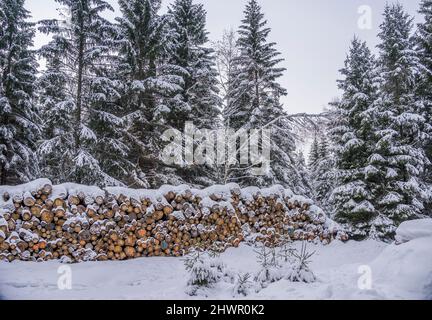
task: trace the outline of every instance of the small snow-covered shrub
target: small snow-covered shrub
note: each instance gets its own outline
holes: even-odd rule
[[[188,287],[186,293],[192,296],[196,296],[201,289],[210,288],[224,277],[225,273],[224,274],[225,265],[215,256],[211,254],[204,252],[196,251],[192,251],[184,260],[186,269],[189,273],[189,279],[187,283]]]
[[[257,259],[260,265],[261,265],[261,269],[256,273],[254,279],[257,284],[259,284],[260,288],[267,288],[268,284],[273,283],[280,280],[283,276],[281,270],[277,257],[276,248],[267,248],[264,244],[260,250],[256,250],[255,252],[257,255]]]
[[[234,284],[236,280],[237,275],[233,270],[225,269],[224,268],[223,276],[222,280],[227,283]]]
[[[250,281],[251,275],[248,273],[244,274],[238,274],[236,282],[235,282],[233,290],[234,296],[241,296],[245,297],[249,295],[253,288],[253,283]]]
[[[270,249],[270,266],[279,267],[280,267],[279,258],[278,252],[277,252],[275,247],[271,248]]]
[[[314,252],[308,252],[306,242],[302,242],[302,247],[300,252],[296,251],[292,253],[292,254],[295,259],[289,267],[287,272],[284,278],[293,282],[300,282],[311,283],[316,281],[316,278],[314,274],[311,270],[309,266],[310,262],[310,258],[316,253]]]
[[[278,281],[282,279],[283,278],[283,274],[280,268],[272,266],[267,266],[269,267],[264,267],[259,270],[256,274],[254,280],[255,278],[256,283],[260,285],[262,287],[260,288],[265,288],[270,284]]]
[[[281,245],[279,249],[278,257],[285,263],[287,263],[291,261],[293,257],[293,252],[294,254],[295,250],[292,246],[292,241],[288,238],[284,238],[281,243]]]

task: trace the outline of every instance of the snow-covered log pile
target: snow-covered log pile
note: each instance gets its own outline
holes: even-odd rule
[[[338,230],[338,226],[328,219],[324,213],[309,200],[295,195],[279,186],[267,189],[250,188],[240,189],[237,185],[217,186],[202,190],[194,190],[184,186],[175,187],[165,186],[158,190],[135,190],[119,188],[102,189],[72,184],[53,186],[49,180],[41,179],[31,183],[14,187],[0,186],[0,260],[11,261],[15,260],[44,261],[52,259],[61,259],[67,262],[102,260],[119,260],[147,256],[182,256],[192,248],[220,250],[239,245],[241,241],[259,241],[271,246],[285,239],[329,242],[334,239],[347,240],[346,234]]]

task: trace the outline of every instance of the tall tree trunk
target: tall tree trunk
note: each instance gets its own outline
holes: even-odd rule
[[[3,75],[2,80],[5,90],[5,95],[8,99],[10,104],[11,90],[11,83],[8,77],[12,69],[12,64],[13,50],[11,49],[13,41],[13,34],[12,30],[9,30],[9,35],[8,39],[9,43],[8,45],[9,51],[8,53],[6,66]],[[6,185],[8,178],[8,173],[6,169],[6,165],[3,163],[1,167],[0,182],[1,185]],[[8,115],[5,115],[2,122],[7,126],[10,120]],[[5,154],[5,158],[8,159],[8,152],[6,149]]]
[[[4,164],[3,164],[0,169],[1,173],[0,174],[0,185],[6,185],[7,181],[7,172]]]
[[[256,102],[256,108],[259,108],[260,106],[259,88],[259,77],[258,72],[259,71],[255,70],[255,86]]]
[[[83,27],[84,29],[83,23],[84,25],[83,17],[81,12],[78,16],[80,27],[79,47],[78,56],[78,65],[77,84],[76,107],[76,120],[75,143],[75,149],[76,147],[75,153],[77,154],[81,147],[81,143],[80,134],[82,119],[82,93],[83,83],[84,61],[85,39],[84,32]],[[82,178],[80,173],[78,173],[76,179],[76,183],[81,183]]]

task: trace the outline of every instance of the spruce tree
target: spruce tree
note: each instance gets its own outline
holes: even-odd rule
[[[49,178],[56,184],[65,182],[69,179],[68,175],[73,164],[72,160],[74,156],[73,152],[74,130],[74,121],[73,114],[74,104],[72,95],[67,91],[69,78],[67,73],[62,68],[62,46],[53,46],[43,48],[41,55],[46,61],[46,69],[41,75],[37,82],[39,101],[42,118],[44,119],[42,127],[42,135],[43,139],[38,148],[38,157],[40,162],[41,172],[42,176]]]
[[[328,143],[325,137],[318,141],[318,157],[314,164],[310,168],[310,173],[312,184],[313,198],[326,212],[331,213],[331,209],[332,207],[329,200],[331,193],[335,186],[335,176],[334,178],[335,170],[335,160],[332,154],[329,149]]]
[[[181,68],[187,72],[182,74],[184,82],[180,100],[183,105],[183,109],[187,114],[183,115],[185,120],[193,121],[196,127],[201,128],[213,129],[218,127],[218,123],[217,119],[220,114],[220,100],[218,96],[218,88],[217,73],[215,67],[215,62],[214,51],[207,46],[208,41],[208,34],[206,30],[206,13],[202,4],[194,4],[192,0],[176,0],[169,8],[168,15],[172,34],[173,48],[170,58],[170,63]],[[184,123],[180,123],[180,129],[183,129]]]
[[[317,138],[316,135],[315,135],[311,148],[309,155],[308,164],[309,168],[313,168],[316,164],[320,157],[319,150],[319,143]]]
[[[331,130],[332,139],[335,146],[336,171],[336,187],[332,194],[331,199],[336,218],[339,222],[348,223],[351,228],[353,236],[362,238],[366,237],[372,220],[376,215],[375,202],[377,182],[372,175],[378,170],[368,163],[374,149],[375,143],[372,109],[377,96],[376,69],[375,59],[366,44],[354,37],[344,68],[340,72],[344,78],[339,81],[339,89],[344,92],[341,101],[337,103],[338,125]]]
[[[429,190],[427,194],[427,208],[426,213],[432,214],[432,89],[431,91],[432,85],[432,0],[424,0],[421,2],[419,11],[423,16],[425,21],[418,25],[418,29],[416,39],[416,43],[421,65],[422,66],[420,74],[417,93],[421,99],[425,120],[425,131],[428,135],[425,140],[424,144],[429,163],[428,164],[423,176],[425,181],[429,186]]]
[[[276,80],[282,76],[285,69],[277,66],[284,60],[277,57],[281,54],[275,49],[275,43],[268,42],[268,37],[272,29],[266,27],[267,23],[256,0],[252,0],[248,2],[244,14],[245,16],[239,30],[238,46],[240,51],[239,57],[235,58],[236,71],[231,99],[234,101],[230,109],[225,110],[225,115],[228,119],[231,127],[237,130],[246,126],[252,126],[251,122],[260,123],[266,123],[268,117],[270,117],[270,121],[283,114],[279,99],[282,96],[286,95],[286,91]],[[275,116],[271,117],[267,114],[270,109]]]
[[[27,22],[30,17],[29,13],[24,7],[24,0],[1,0],[0,5],[0,185],[26,182],[38,176],[38,166],[34,150],[40,131],[38,123],[38,117],[34,99],[35,83],[37,72],[37,64],[34,52],[30,49],[33,45],[33,38],[35,34],[34,24]]]
[[[284,59],[279,58],[280,54],[275,48],[276,44],[268,41],[271,29],[266,27],[267,23],[256,0],[250,0],[244,12],[245,16],[239,30],[238,46],[240,52],[239,57],[235,59],[235,71],[231,96],[231,105],[224,111],[225,121],[229,127],[235,130],[272,129],[271,144],[271,160],[265,175],[257,176],[251,174],[251,165],[242,165],[232,168],[230,176],[231,181],[244,185],[253,185],[262,186],[276,184],[280,184],[294,189],[293,180],[301,181],[295,166],[295,144],[290,125],[284,118],[286,114],[280,101],[281,96],[286,95],[286,90],[276,81],[282,76],[285,69],[278,66]]]
[[[130,161],[127,157],[131,149],[125,138],[125,122],[123,118],[123,106],[117,103],[121,95],[121,88],[123,84],[117,79],[114,66],[114,61],[115,57],[110,52],[106,52],[99,60],[99,66],[93,70],[94,73],[90,83],[92,91],[89,97],[89,111],[87,117],[88,126],[94,133],[96,138],[89,148],[98,164],[100,171],[94,183],[105,186],[131,186],[130,182],[127,178],[132,170],[134,170],[136,164]],[[101,45],[107,49],[112,47],[111,41],[112,31],[107,30],[107,42]]]
[[[166,123],[173,128],[183,132],[186,121],[192,122],[197,129],[216,129],[220,127],[221,101],[218,95],[218,85],[217,72],[215,68],[215,60],[214,51],[207,46],[208,38],[206,28],[206,13],[202,4],[194,4],[192,0],[177,0],[169,7],[168,15],[170,30],[169,38],[172,44],[172,49],[169,56],[169,63],[177,67],[178,71],[177,75],[183,78],[182,90],[173,99],[169,99],[166,103],[170,112],[166,119]],[[191,164],[185,166],[175,171],[184,181],[196,185],[210,185],[215,183],[217,173],[214,167],[207,165],[200,166]],[[199,147],[199,143],[195,143],[195,148]]]
[[[313,194],[313,188],[311,182],[311,178],[305,158],[303,152],[299,151],[301,152],[296,153],[295,158],[295,166],[297,174],[294,178],[298,178],[298,181],[293,181],[295,187],[293,190],[294,193],[306,196],[312,198]]]
[[[329,156],[329,146],[328,142],[327,137],[324,136],[321,140],[321,141],[318,148],[318,153],[320,158],[325,158]]]
[[[121,15],[118,19],[118,42],[120,49],[117,70],[119,79],[122,83],[121,98],[118,103],[122,106],[126,123],[126,140],[130,147],[126,158],[135,165],[126,177],[128,185],[138,187],[157,187],[164,184],[177,182],[175,174],[170,176],[161,166],[160,153],[163,147],[160,137],[162,132],[172,126],[169,119],[176,110],[168,108],[173,106],[171,102],[182,89],[183,78],[175,73],[187,73],[183,69],[168,63],[168,54],[173,48],[166,17],[159,15],[161,0],[135,0],[131,1],[119,0]]]
[[[420,217],[423,210],[424,194],[425,189],[420,177],[423,173],[427,160],[423,144],[425,136],[425,119],[421,104],[415,94],[416,81],[419,70],[419,60],[417,54],[414,50],[411,36],[412,26],[412,20],[400,4],[386,6],[379,36],[381,42],[378,47],[380,51],[379,62],[380,85],[379,96],[375,110],[377,144],[370,162],[376,172],[370,173],[370,177],[380,182],[377,192],[378,196],[374,208],[380,213],[373,223],[371,233],[377,237],[387,239],[392,236],[398,225],[405,220]]]
[[[56,0],[64,9],[64,14],[60,20],[45,20],[40,22],[40,32],[53,35],[53,40],[41,49],[41,54],[46,57],[51,68],[48,72],[57,73],[52,68],[57,67],[58,77],[66,76],[68,80],[65,85],[58,89],[64,90],[64,95],[60,92],[45,92],[44,101],[51,99],[58,110],[45,109],[45,118],[48,124],[56,121],[52,117],[58,117],[65,110],[69,111],[64,117],[68,124],[64,127],[55,126],[60,130],[52,130],[49,140],[44,142],[40,151],[45,159],[58,157],[58,150],[70,150],[65,156],[69,158],[65,164],[67,166],[63,172],[54,172],[53,180],[59,180],[66,179],[77,183],[96,184],[101,186],[112,185],[121,185],[122,168],[127,167],[122,162],[122,152],[126,146],[119,139],[120,131],[123,126],[121,121],[115,113],[113,102],[118,98],[117,85],[110,73],[109,67],[112,63],[113,45],[112,40],[114,33],[113,26],[100,15],[106,10],[114,10],[107,2],[100,0]],[[52,81],[58,81],[57,77],[52,77]]]

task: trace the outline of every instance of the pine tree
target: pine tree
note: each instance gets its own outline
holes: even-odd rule
[[[323,140],[318,141],[318,158],[314,165],[310,169],[310,174],[312,183],[313,197],[316,201],[326,212],[330,213],[332,208],[332,207],[329,201],[330,196],[335,186],[335,161],[333,156],[329,149],[328,143],[326,138],[321,139]]]
[[[315,136],[313,141],[309,155],[308,164],[309,168],[313,168],[316,164],[320,157],[319,150],[319,143],[317,137]]]
[[[259,287],[256,289],[259,290],[265,288],[271,283],[279,281],[283,278],[281,267],[279,263],[277,254],[275,248],[268,248],[263,244],[259,249],[255,250],[257,257],[257,261],[261,268],[255,273],[254,277],[254,281]]]
[[[234,285],[233,291],[234,297],[245,297],[249,295],[252,291],[253,284],[251,280],[250,281],[251,275],[248,273],[244,274],[239,274],[237,275],[237,279]]]
[[[429,191],[427,196],[428,200],[426,213],[432,212],[432,92],[430,88],[432,87],[432,0],[423,0],[420,5],[420,12],[424,17],[424,22],[418,25],[418,30],[416,40],[418,54],[420,58],[421,68],[420,76],[417,93],[420,97],[423,105],[424,116],[426,120],[425,123],[425,132],[429,134],[424,143],[427,156],[429,161],[427,169],[424,173],[424,181],[429,184]]]
[[[380,51],[379,64],[380,83],[379,98],[374,112],[377,128],[377,144],[371,159],[371,164],[376,172],[369,175],[381,183],[376,193],[380,196],[376,200],[375,209],[379,212],[379,216],[374,220],[371,233],[375,233],[377,237],[386,238],[393,236],[396,227],[405,220],[419,217],[424,209],[423,203],[424,187],[420,178],[424,170],[427,160],[422,143],[425,137],[424,129],[426,120],[423,115],[422,107],[414,93],[419,67],[419,59],[413,48],[413,42],[411,37],[412,25],[412,20],[404,11],[400,3],[386,6],[379,36],[381,42],[378,47]]]
[[[210,253],[204,252],[194,251],[184,258],[185,270],[189,273],[189,279],[187,283],[187,289],[186,293],[193,297],[201,294],[205,294],[205,289],[212,287],[223,278],[225,271],[225,266],[218,257],[213,257]]]
[[[184,81],[180,100],[184,104],[183,109],[188,113],[184,116],[184,120],[193,121],[196,127],[201,128],[214,129],[218,127],[218,123],[217,119],[220,113],[220,100],[218,96],[218,88],[217,73],[215,67],[215,62],[214,51],[206,46],[208,39],[206,28],[206,13],[202,4],[194,4],[192,0],[176,0],[170,7],[168,13],[173,40],[173,51],[170,57],[170,63],[181,68],[187,72],[182,74]],[[184,129],[184,123],[180,123],[179,129]]]
[[[183,131],[186,121],[192,122],[197,129],[216,129],[220,126],[221,102],[219,95],[217,72],[215,68],[215,62],[214,51],[207,46],[208,40],[206,28],[206,13],[202,4],[194,4],[192,0],[177,0],[169,7],[168,16],[171,33],[170,37],[173,47],[168,60],[171,65],[175,65],[181,71],[177,74],[183,78],[182,91],[174,98],[167,102],[170,113],[167,118],[166,123],[173,128]],[[187,182],[196,185],[213,185],[215,180],[215,169],[208,166],[195,166],[190,164],[176,171],[178,175]],[[200,146],[196,143],[195,148]]]
[[[230,126],[236,130],[244,127],[253,121],[258,122],[261,120],[264,124],[267,119],[257,119],[258,116],[262,116],[264,109],[272,107],[281,114],[283,110],[279,104],[279,97],[286,95],[286,91],[275,81],[281,77],[285,69],[276,66],[284,60],[277,57],[281,54],[274,48],[276,43],[269,43],[267,39],[272,29],[266,27],[267,23],[256,0],[252,0],[248,2],[244,14],[245,15],[239,30],[238,46],[240,51],[239,57],[235,59],[236,69],[234,88],[231,99],[235,102],[230,109],[225,110],[225,116],[229,121]]]
[[[376,215],[376,210],[374,206],[378,181],[369,176],[369,173],[374,173],[377,169],[369,165],[369,160],[374,149],[375,143],[372,109],[377,98],[376,69],[375,59],[366,44],[355,37],[352,42],[349,54],[345,62],[345,67],[340,71],[344,79],[339,81],[339,87],[343,92],[342,100],[337,105],[338,125],[331,130],[332,139],[335,146],[336,170],[336,187],[331,196],[331,200],[337,220],[343,223],[348,223],[352,229],[353,236],[362,238],[366,237],[372,220]]]
[[[295,187],[292,191],[297,194],[303,195],[308,197],[312,197],[313,195],[311,180],[311,178],[306,162],[303,152],[300,151],[295,154],[295,166],[297,174],[294,178],[299,178],[299,181],[292,181]]]
[[[318,153],[320,158],[325,158],[329,156],[329,146],[328,142],[327,137],[324,136],[321,140],[318,149]]]
[[[43,140],[39,146],[38,153],[42,176],[50,178],[52,182],[58,184],[69,180],[68,174],[73,164],[72,160],[74,156],[73,153],[74,130],[73,107],[74,109],[73,97],[68,93],[67,86],[69,79],[67,73],[62,70],[62,47],[53,45],[45,48],[41,53],[43,57],[47,60],[46,69],[41,75],[37,82],[39,99],[43,120]]]
[[[309,252],[307,248],[307,243],[303,241],[302,247],[300,251],[295,250],[292,254],[295,259],[293,263],[290,265],[286,275],[285,274],[285,279],[286,279],[292,282],[297,282],[312,283],[316,281],[316,276],[312,271],[310,267],[311,259],[314,256],[315,252]]]
[[[94,156],[100,168],[100,171],[94,183],[105,186],[118,185],[130,185],[126,178],[135,167],[135,163],[130,161],[127,157],[131,150],[129,145],[124,138],[125,135],[123,114],[123,106],[117,103],[121,96],[120,89],[122,85],[118,80],[116,75],[113,60],[116,58],[108,52],[99,60],[100,65],[95,69],[90,84],[92,92],[89,98],[89,111],[87,117],[88,125],[94,133],[96,138],[89,149]],[[111,47],[111,40],[109,35],[107,35],[108,42],[101,45],[107,49]]]
[[[53,180],[65,179],[79,183],[96,184],[101,186],[112,185],[123,185],[119,180],[124,173],[126,166],[122,161],[123,152],[126,147],[119,138],[122,125],[120,118],[115,113],[114,101],[118,99],[117,84],[110,73],[110,67],[112,63],[113,47],[112,39],[114,34],[113,26],[105,19],[100,14],[106,10],[114,10],[107,2],[100,0],[56,0],[64,9],[62,20],[41,20],[39,29],[44,33],[53,35],[53,40],[41,49],[41,54],[46,57],[51,68],[49,72],[59,74],[51,79],[55,82],[66,76],[68,80],[65,86],[60,87],[65,93],[45,92],[44,100],[54,102],[54,109],[45,109],[45,118],[48,123],[54,123],[57,116],[66,110],[70,112],[65,117],[64,122],[68,122],[67,127],[62,127],[57,123],[48,140],[43,143],[40,151],[45,159],[58,157],[58,150],[69,150],[65,156],[69,158],[67,162],[62,161],[66,168],[62,173],[55,170]]]
[[[159,15],[161,0],[136,0],[130,1],[120,0],[119,4],[122,15],[118,20],[118,42],[120,49],[117,71],[120,80],[123,84],[119,103],[122,107],[127,126],[126,139],[130,147],[127,157],[131,163],[136,164],[127,176],[128,185],[139,187],[156,187],[168,183],[176,183],[175,178],[166,174],[161,167],[160,152],[162,148],[161,133],[172,125],[169,119],[175,111],[167,107],[173,107],[169,102],[182,90],[183,78],[175,73],[187,73],[182,68],[172,65],[167,62],[169,52],[173,49],[166,17]]]
[[[251,165],[240,165],[232,169],[230,177],[231,181],[244,185],[255,185],[259,186],[279,184],[292,188],[296,187],[292,184],[293,178],[297,173],[295,167],[295,144],[289,123],[284,118],[286,114],[279,99],[287,93],[276,80],[282,76],[285,69],[278,66],[283,60],[277,57],[281,54],[275,49],[275,43],[268,42],[268,37],[271,29],[266,27],[267,22],[256,0],[249,0],[244,13],[245,15],[239,30],[238,46],[240,51],[239,57],[235,59],[235,70],[233,88],[230,98],[232,102],[224,111],[225,121],[228,126],[236,131],[241,130],[248,130],[272,129],[271,146],[271,165],[267,163],[266,175],[257,176],[251,173]],[[301,181],[299,177],[293,180]]]
[[[1,0],[0,5],[0,184],[14,184],[22,182],[27,182],[38,175],[38,167],[34,149],[40,132],[37,111],[34,101],[35,83],[37,72],[37,64],[34,52],[30,49],[33,45],[33,38],[35,34],[34,25],[27,21],[30,17],[29,13],[24,7],[24,0]]]

